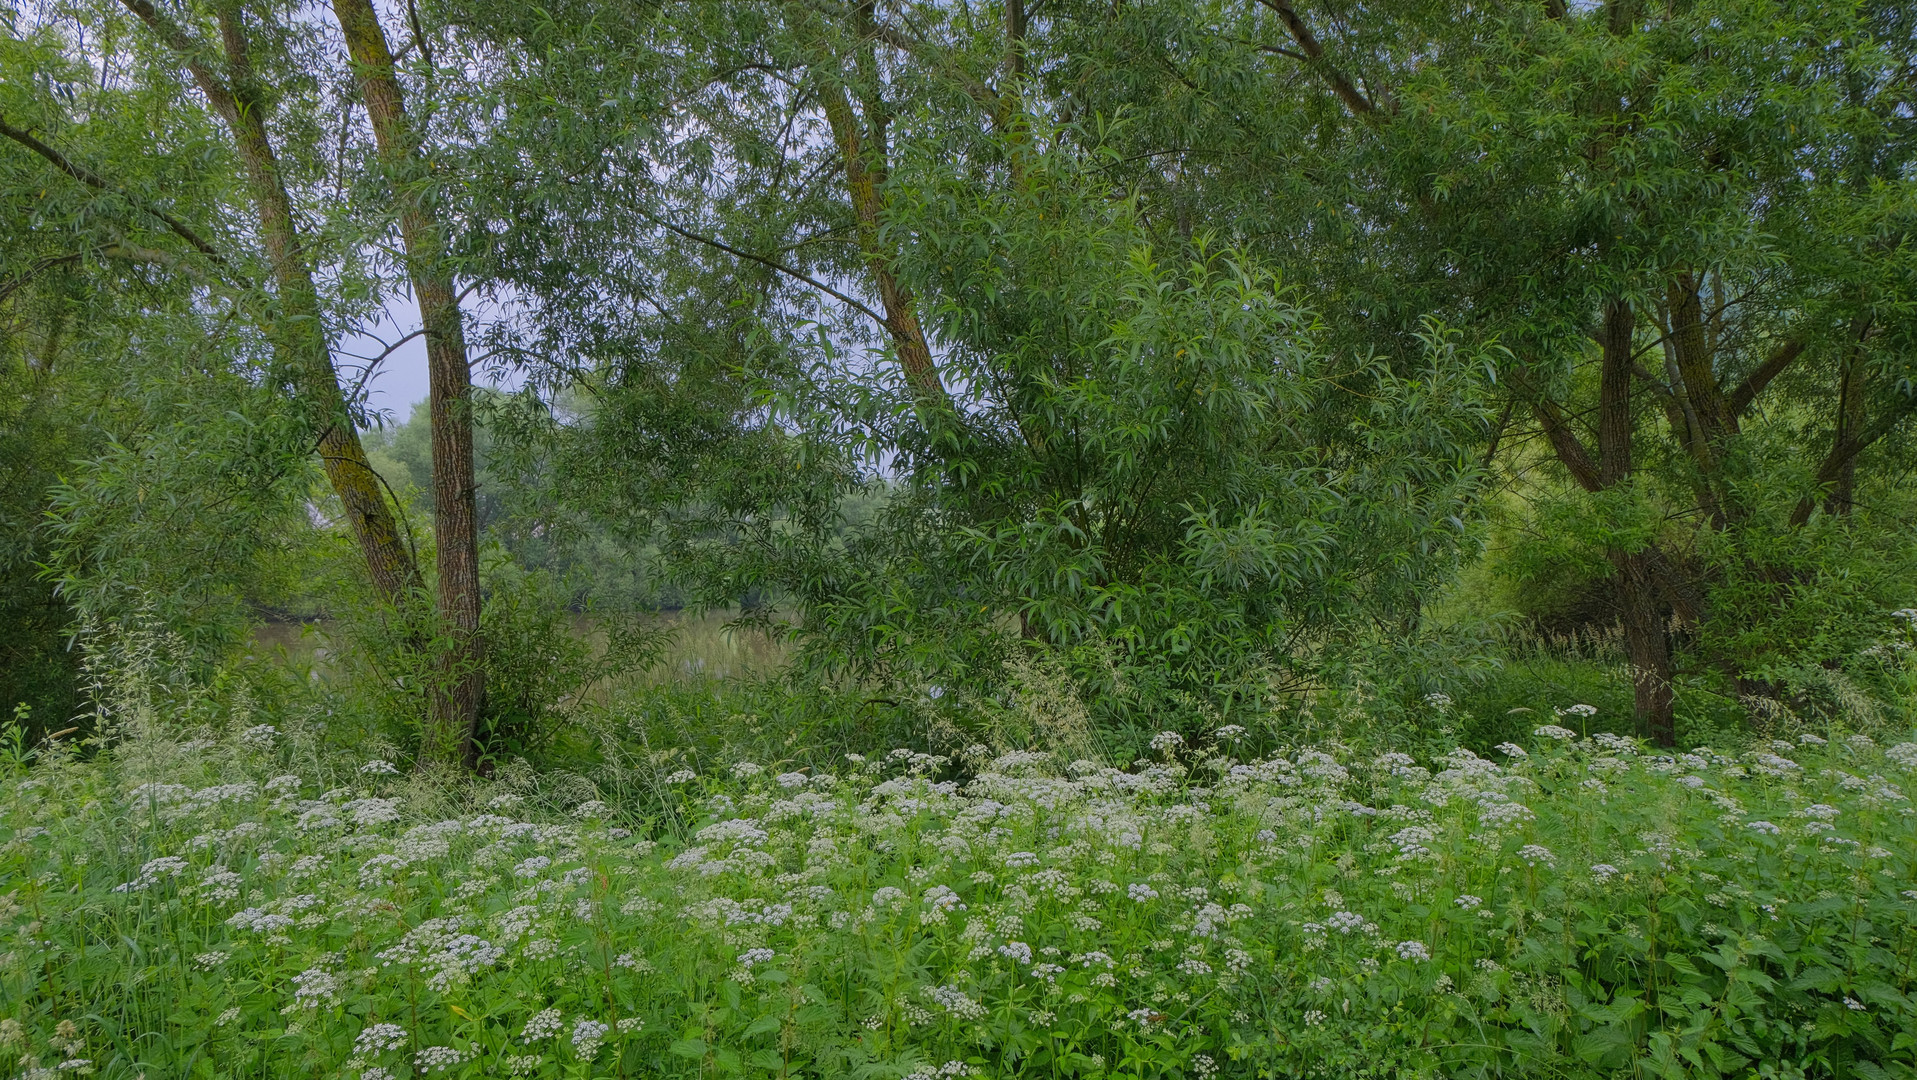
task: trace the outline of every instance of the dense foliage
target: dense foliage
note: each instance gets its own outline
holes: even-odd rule
[[[0,1062],[25,1076],[982,1076],[1670,1076],[1915,1079],[1917,590],[1911,426],[1917,419],[1917,7],[1880,0],[1548,0],[1456,7],[1415,0],[555,0],[22,0],[0,7]],[[423,357],[426,389],[380,414],[367,387]]]

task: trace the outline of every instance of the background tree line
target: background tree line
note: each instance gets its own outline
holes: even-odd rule
[[[586,603],[627,616],[664,601],[730,610],[791,640],[790,700],[892,714],[923,736],[976,723],[1035,662],[1076,685],[1104,738],[1223,718],[1306,724],[1360,702],[1376,716],[1414,715],[1428,694],[1476,695],[1490,737],[1517,659],[1548,652],[1661,743],[1795,711],[1905,708],[1887,612],[1911,604],[1912,219],[1917,19],[1904,5],[1732,1],[1479,6],[1140,0],[499,4],[123,0],[9,8],[0,94],[4,500],[5,691],[43,732],[70,711],[78,675],[67,641],[143,611],[222,656],[261,607],[316,596],[348,625],[380,707],[422,760],[462,765],[536,736],[544,707],[659,645],[649,623],[617,618],[609,649],[581,643],[558,614]],[[373,421],[338,343],[394,303],[417,309],[433,384],[425,415],[367,448]],[[524,390],[475,396],[474,369],[520,373]],[[493,296],[513,317],[475,319],[469,297]]]

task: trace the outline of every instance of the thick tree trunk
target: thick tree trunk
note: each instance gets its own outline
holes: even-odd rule
[[[263,329],[286,367],[298,399],[316,428],[323,469],[359,545],[375,588],[387,602],[402,607],[419,583],[418,569],[382,491],[381,481],[370,466],[340,386],[322,324],[318,291],[301,242],[278,162],[265,125],[265,110],[253,81],[247,37],[239,10],[226,5],[219,10],[221,43],[230,73],[230,84],[197,60],[198,45],[147,0],[123,0],[126,6],[183,59],[191,76],[230,130],[246,174],[245,178],[274,280],[278,317]]]
[[[1654,547],[1634,552],[1613,551],[1608,556],[1617,571],[1617,601],[1633,683],[1637,724],[1655,741],[1666,746],[1674,744],[1670,650],[1656,570],[1658,557]],[[1600,485],[1607,488],[1628,479],[1633,470],[1632,366],[1636,315],[1627,301],[1613,296],[1604,305],[1598,341],[1602,351],[1598,428]]]
[[[399,195],[399,223],[408,271],[425,330],[428,360],[439,611],[452,640],[439,658],[439,678],[430,698],[421,758],[441,764],[475,765],[474,735],[484,690],[471,381],[455,282],[445,267],[446,241],[435,213],[420,191],[426,173],[418,139],[409,122],[390,50],[370,0],[334,0],[334,9],[359,76],[361,91],[383,160]]]
[[[1675,745],[1672,670],[1667,624],[1654,569],[1654,552],[1648,550],[1634,553],[1611,552],[1610,559],[1618,574],[1618,601],[1626,654],[1634,689],[1634,711],[1638,727],[1660,746]]]
[[[1595,461],[1571,427],[1562,407],[1540,395],[1533,397],[1532,405],[1556,453],[1580,487],[1595,494],[1627,480],[1633,472],[1633,424],[1631,393],[1636,315],[1629,303],[1618,296],[1605,301],[1596,339],[1602,352],[1597,423],[1598,452]],[[1612,550],[1606,554],[1617,573],[1615,593],[1634,690],[1634,710],[1639,727],[1662,746],[1675,744],[1671,650],[1664,608],[1667,589],[1675,601],[1683,603],[1668,564],[1655,546],[1635,551]]]

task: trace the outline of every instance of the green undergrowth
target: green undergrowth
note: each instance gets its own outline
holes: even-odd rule
[[[301,721],[187,729],[136,709],[90,760],[52,752],[0,779],[0,1041],[18,1076],[546,1077],[1917,1076],[1917,826],[1908,797],[1917,743],[1806,737],[1740,751],[1655,754],[1624,738],[1547,726],[1489,759],[1459,748],[1423,758],[1327,745],[1242,756],[1232,727],[1197,745],[1165,733],[1150,756],[1119,768],[1032,752],[937,757],[907,750],[813,766],[666,762],[624,794],[513,769],[494,781],[436,785],[378,759],[343,759]]]

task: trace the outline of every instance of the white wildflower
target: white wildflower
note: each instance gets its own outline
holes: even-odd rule
[[[415,1057],[416,1067],[421,1074],[428,1074],[450,1071],[468,1060],[469,1055],[452,1047],[446,1046],[431,1046],[418,1051]]]
[[[522,1030],[521,1039],[527,1046],[557,1035],[561,1029],[563,1024],[561,1013],[557,1008],[547,1008],[533,1015]]]
[[[145,863],[134,880],[115,886],[112,891],[117,892],[132,892],[143,891],[157,883],[164,877],[177,877],[188,868],[188,861],[182,858],[169,856],[154,859]]]
[[[354,1043],[354,1054],[368,1056],[402,1048],[408,1042],[408,1033],[400,1025],[389,1023],[375,1023],[361,1030]]]
[[[582,1060],[590,1061],[594,1058],[610,1029],[609,1024],[582,1017],[576,1023],[571,1036],[571,1042],[576,1056]]]
[[[321,968],[314,967],[293,976],[294,988],[293,1008],[312,1009],[331,1006],[339,1003],[342,986],[339,978]]]
[[[239,897],[244,881],[241,875],[224,867],[213,867],[203,874],[198,886],[199,897],[202,903],[210,904],[231,901]]]

